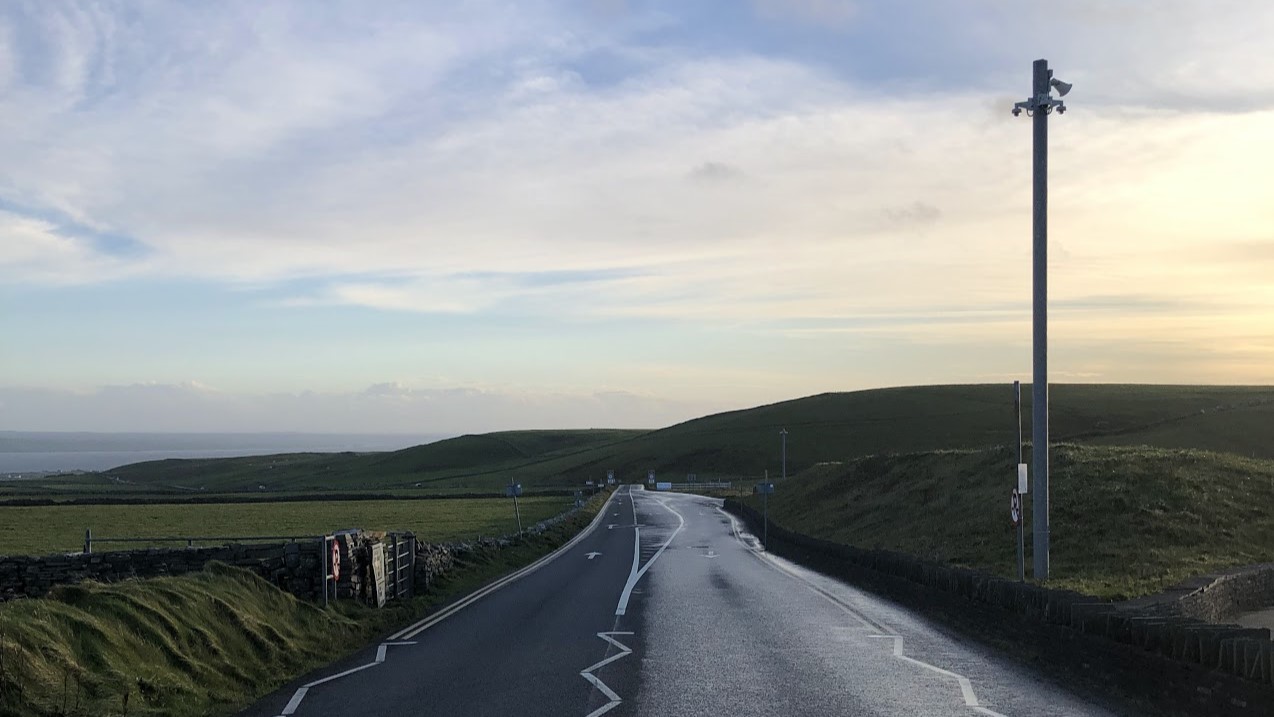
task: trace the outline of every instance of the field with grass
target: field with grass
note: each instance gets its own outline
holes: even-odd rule
[[[1017,441],[1010,385],[961,385],[893,388],[820,395],[701,418],[655,431],[520,431],[461,437],[384,454],[301,454],[250,458],[150,462],[111,470],[108,475],[128,486],[143,485],[190,491],[269,490],[399,489],[416,487],[496,490],[513,476],[528,487],[574,485],[604,477],[609,468],[624,482],[643,482],[648,469],[673,480],[695,472],[701,479],[749,477],[780,473],[779,429],[788,429],[788,474],[794,474],[819,463],[876,454],[1007,446]],[[1051,425],[1054,441],[1087,444],[1195,448],[1274,459],[1274,444],[1266,427],[1274,424],[1274,387],[1058,384],[1051,386]],[[1030,386],[1023,386],[1025,433],[1030,436]]]
[[[57,553],[82,550],[85,529],[92,528],[95,537],[236,536],[268,535],[279,536],[318,535],[345,528],[414,531],[421,540],[438,542],[516,532],[517,526],[512,499],[502,498],[474,499],[458,498],[431,500],[379,500],[177,505],[172,504],[15,506],[0,507],[0,555]],[[518,499],[525,526],[560,513],[573,505],[573,498],[528,496]],[[137,548],[146,545],[96,542],[94,551]]]
[[[1051,584],[1114,599],[1154,593],[1185,578],[1226,567],[1274,560],[1274,461],[1196,450],[1063,444],[1052,450]],[[770,501],[770,517],[778,524],[806,535],[869,548],[880,547],[1015,577],[1015,533],[1008,520],[1009,491],[1014,485],[1015,452],[1002,448],[874,456],[814,467],[778,486]],[[1028,522],[1026,541],[1028,576],[1031,562],[1030,495],[1025,505]],[[756,496],[747,501],[759,509]]]
[[[502,549],[480,549],[459,560],[456,568],[431,584],[429,592],[411,601],[376,610],[342,600],[327,610],[296,599],[248,571],[213,563],[201,573],[175,577],[56,587],[49,597],[0,603],[0,715],[16,717],[185,717],[230,715],[298,675],[354,652],[375,636],[402,625],[496,577],[527,564],[566,542],[592,519],[605,496],[598,496],[568,520]]]

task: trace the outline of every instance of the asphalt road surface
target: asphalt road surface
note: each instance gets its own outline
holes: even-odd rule
[[[614,495],[591,528],[556,556],[455,610],[439,613],[340,663],[310,675],[265,698],[242,713],[245,717],[542,715],[555,717],[732,715],[737,717],[968,715],[1095,717],[1114,714],[978,645],[950,635],[909,611],[762,551],[759,542],[709,498],[623,487]]]

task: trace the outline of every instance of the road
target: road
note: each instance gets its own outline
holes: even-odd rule
[[[272,694],[242,713],[243,717],[542,715],[556,717],[733,715],[741,717],[804,715],[974,715],[1095,717],[1115,714],[1040,678],[986,648],[952,636],[905,609],[762,551],[758,542],[712,498],[621,487],[600,514],[594,528],[549,561],[456,610],[425,620],[354,656]]]

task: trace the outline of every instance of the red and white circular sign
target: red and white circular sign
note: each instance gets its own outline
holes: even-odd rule
[[[333,580],[339,580],[341,560],[340,556],[339,545],[334,539],[331,544],[331,572]]]
[[[1022,513],[1021,506],[1021,498],[1017,489],[1013,488],[1011,493],[1010,508],[1010,515],[1013,526],[1017,526],[1021,524]]]

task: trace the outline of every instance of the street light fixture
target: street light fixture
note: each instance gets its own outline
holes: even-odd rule
[[[1054,87],[1062,97],[1071,91],[1072,85],[1053,78],[1046,59],[1033,62],[1033,94],[1027,101],[1015,103],[1012,113],[1018,117],[1024,109],[1033,120],[1033,378],[1032,386],[1033,530],[1033,575],[1038,580],[1048,579],[1049,571],[1049,454],[1047,360],[1047,194],[1048,116],[1055,108],[1060,115],[1066,111],[1064,103],[1049,94]]]

